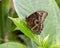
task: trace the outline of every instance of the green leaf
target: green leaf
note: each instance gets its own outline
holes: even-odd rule
[[[49,46],[48,39],[49,41],[49,34],[48,36],[44,38],[43,43],[43,48],[48,48]]]
[[[26,46],[20,43],[14,42],[7,42],[9,43],[0,44],[0,48],[26,48]]]
[[[8,10],[9,8],[8,9],[10,1],[8,0],[9,1],[5,0],[3,1],[1,0],[0,3],[0,38],[4,39],[5,35],[5,30],[6,32],[5,28],[6,30],[6,22]]]
[[[2,40],[1,39],[0,42],[0,43],[5,42],[5,35],[7,34],[7,35],[9,39],[9,41],[14,39],[12,39],[12,33],[11,35],[12,30],[16,27],[15,26],[12,22],[12,21],[8,19],[8,15],[13,16],[11,17],[15,16],[13,17],[17,16],[16,12],[13,10],[11,6],[12,6],[12,4],[10,0],[3,0],[5,1],[1,0],[0,3],[0,40],[1,38]],[[4,41],[1,41],[3,40],[4,40]]]
[[[37,48],[44,48],[40,46],[40,47]]]
[[[19,18],[13,18],[9,17],[14,23],[20,31],[22,31],[25,35],[31,39],[39,45],[40,44],[38,40],[34,34],[32,32],[26,25],[24,21],[25,20],[23,20]]]
[[[56,9],[55,7],[56,11],[57,15],[56,13],[57,17],[55,18],[57,18],[57,22],[56,33],[57,44],[60,44],[60,10],[58,6],[57,8],[57,4],[54,2]]]
[[[49,48],[60,48],[60,45],[53,45]]]
[[[40,35],[43,38],[47,36],[48,33],[50,36],[49,36],[49,43],[51,44],[51,43],[54,43],[55,44],[56,43],[56,37],[58,32],[57,30],[59,29],[58,26],[60,27],[60,25],[58,24],[58,21],[59,19],[58,18],[60,18],[58,14],[59,14],[59,9],[56,3],[55,0],[38,0],[38,1],[37,0],[19,0],[17,1],[17,0],[13,0],[14,2],[15,9],[20,18],[24,18],[24,19],[27,17],[32,13],[37,11],[43,10],[46,11],[48,14],[47,18],[45,19],[45,22],[44,22],[44,28],[42,32]],[[57,18],[58,17],[58,18]],[[58,29],[57,29],[58,28]]]
[[[57,3],[60,9],[60,0],[56,0]]]

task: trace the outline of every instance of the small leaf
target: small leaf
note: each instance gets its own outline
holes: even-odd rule
[[[20,31],[21,31],[28,37],[38,44],[40,44],[38,40],[32,32],[27,26],[24,21],[25,20],[23,20],[19,18],[13,18],[9,17],[14,23]]]
[[[49,42],[48,44],[49,36],[49,35],[45,37],[43,41],[43,47],[48,47]]]
[[[53,45],[49,48],[60,48],[60,45]]]
[[[47,48],[48,46],[49,48],[49,42],[48,44],[49,39],[49,35],[45,37],[43,41],[43,47]]]

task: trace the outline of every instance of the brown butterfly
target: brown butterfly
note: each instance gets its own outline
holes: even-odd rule
[[[26,23],[31,30],[36,34],[40,34],[43,28],[43,23],[45,19],[48,14],[46,11],[38,11],[36,12],[35,12],[28,17],[26,19]]]

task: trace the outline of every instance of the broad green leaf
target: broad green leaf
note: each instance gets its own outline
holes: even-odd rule
[[[49,40],[50,45],[52,42],[55,43],[56,43],[56,38],[57,34],[55,34],[59,32],[57,31],[58,29],[57,30],[58,26],[60,27],[59,23],[58,25],[58,20],[60,20],[56,17],[60,15],[58,15],[59,13],[58,14],[59,10],[59,9],[55,1],[56,0],[37,0],[39,1],[35,0],[20,0],[16,1],[18,0],[13,0],[14,2],[15,9],[17,13],[20,18],[24,18],[24,19],[30,15],[31,13],[42,10],[46,11],[48,14],[47,18],[45,20],[44,24],[44,28],[41,34],[39,35],[43,38],[47,36],[48,33],[50,35]],[[59,16],[59,18],[60,18],[60,17]]]
[[[60,11],[59,6],[58,8],[56,2],[52,2],[55,4],[56,14],[57,12],[56,16],[57,15],[56,19],[57,17],[57,22],[56,33],[57,44],[60,44]]]
[[[26,48],[26,46],[20,43],[14,42],[7,42],[9,43],[0,44],[0,48]]]

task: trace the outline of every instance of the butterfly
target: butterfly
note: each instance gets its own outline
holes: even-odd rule
[[[43,23],[48,14],[46,11],[39,11],[35,12],[28,16],[25,21],[26,21],[27,26],[36,34],[40,34],[43,29]]]

